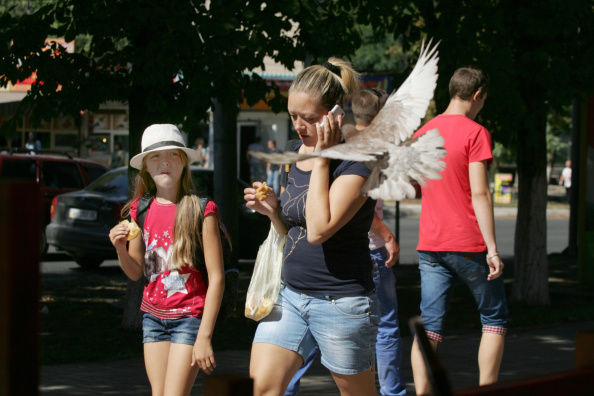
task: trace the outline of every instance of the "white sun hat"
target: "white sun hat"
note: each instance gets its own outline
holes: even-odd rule
[[[143,134],[141,144],[141,153],[133,157],[130,161],[130,166],[140,170],[142,167],[143,158],[151,152],[160,150],[179,149],[185,152],[188,158],[188,163],[190,164],[200,159],[199,153],[194,149],[186,147],[184,139],[180,131],[176,126],[169,124],[155,124],[146,128]]]

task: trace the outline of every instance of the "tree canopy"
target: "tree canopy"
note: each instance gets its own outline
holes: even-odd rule
[[[163,1],[108,0],[97,2],[79,0],[54,0],[31,12],[21,13],[12,8],[0,15],[0,86],[26,79],[36,72],[37,79],[19,106],[16,115],[1,126],[3,133],[11,133],[26,113],[34,126],[61,114],[77,116],[81,111],[95,111],[106,101],[128,102],[130,157],[139,152],[142,131],[152,123],[174,123],[188,130],[205,120],[210,109],[214,115],[215,200],[221,209],[222,216],[232,236],[237,235],[237,192],[235,183],[225,183],[236,178],[236,115],[244,98],[250,105],[264,98],[275,112],[285,109],[285,100],[273,83],[250,71],[256,68],[265,68],[264,59],[268,57],[292,70],[295,60],[314,61],[333,55],[342,56],[352,53],[361,41],[357,24],[371,24],[378,7],[371,2],[355,0],[309,0],[275,1],[224,0],[208,1],[175,0]],[[75,52],[67,52],[56,42],[46,46],[47,38],[61,38],[76,42]],[[125,313],[124,326],[133,328],[139,317],[127,321]],[[134,304],[127,303],[127,312],[138,311],[128,308]]]
[[[291,69],[296,60],[321,60],[330,55],[349,56],[365,41],[366,25],[379,39],[390,35],[401,42],[405,54],[416,48],[423,37],[441,41],[438,86],[435,95],[438,113],[444,110],[449,100],[447,90],[449,77],[457,67],[467,64],[480,65],[492,78],[487,103],[478,120],[489,128],[497,141],[516,148],[519,179],[519,201],[515,251],[515,278],[512,299],[532,304],[548,304],[546,245],[546,120],[552,110],[559,110],[573,98],[594,92],[592,73],[594,16],[592,0],[521,2],[513,0],[467,1],[402,0],[383,2],[359,0],[327,0],[259,1],[237,0],[199,1],[178,0],[160,1],[107,0],[100,2],[77,0],[56,0],[30,13],[3,12],[0,17],[0,87],[26,78],[36,71],[38,80],[20,106],[17,117],[1,126],[4,132],[13,130],[20,114],[30,113],[34,124],[57,115],[96,109],[108,100],[129,102],[131,155],[138,151],[142,130],[152,122],[170,122],[190,128],[205,119],[208,109],[224,109],[223,116],[233,118],[243,97],[251,104],[266,97],[275,112],[283,109],[283,98],[272,83],[249,71],[263,66],[266,55]],[[77,40],[77,53],[67,53],[56,44],[42,52],[47,37],[63,37],[67,40]],[[274,97],[265,95],[271,90],[276,91]]]
[[[283,110],[283,99],[275,85],[248,71],[264,66],[264,57],[269,57],[291,69],[296,60],[315,59],[329,55],[343,55],[351,53],[360,43],[359,33],[355,23],[359,18],[368,23],[370,16],[357,17],[362,1],[291,1],[275,2],[236,0],[202,1],[175,0],[167,1],[151,0],[139,2],[130,0],[93,2],[78,0],[57,0],[26,14],[10,9],[0,16],[0,40],[3,44],[0,51],[0,86],[15,83],[37,72],[37,81],[20,107],[19,115],[31,110],[33,124],[60,114],[77,114],[81,111],[94,110],[106,100],[127,102],[138,88],[142,89],[146,112],[167,116],[169,122],[191,127],[204,120],[215,99],[232,112],[238,112],[237,104],[245,97],[250,104],[267,97],[274,111]],[[62,36],[67,41],[76,41],[76,53],[68,53],[56,43],[46,46],[45,39]],[[9,122],[2,126],[5,132],[14,129],[14,123]],[[272,89],[277,95],[265,95]]]

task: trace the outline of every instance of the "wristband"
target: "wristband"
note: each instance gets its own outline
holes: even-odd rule
[[[499,256],[499,253],[496,253],[491,256],[488,256],[487,254],[487,260],[491,259],[496,256]]]

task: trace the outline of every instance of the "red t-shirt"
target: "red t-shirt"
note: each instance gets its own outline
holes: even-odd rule
[[[442,173],[442,180],[429,180],[422,190],[422,210],[420,219],[419,240],[417,250],[436,251],[469,252],[481,252],[486,250],[486,245],[480,231],[472,203],[469,176],[469,163],[487,160],[488,164],[492,162],[491,139],[490,133],[482,126],[469,118],[461,115],[441,115],[436,117],[427,123],[415,133],[413,137],[418,137],[427,131],[436,128],[445,141],[444,147],[447,153],[444,159],[446,166]]]
[[[144,240],[146,250],[145,255],[144,274],[147,278],[148,282],[144,289],[141,310],[151,314],[158,318],[168,320],[191,316],[200,316],[203,311],[207,287],[200,271],[185,265],[181,270],[171,269],[171,265],[174,223],[176,210],[176,204],[160,204],[153,198],[146,213],[142,235]],[[209,201],[206,206],[204,216],[213,213],[217,216],[217,207],[213,201]],[[137,206],[138,200],[131,204],[130,215],[136,221]]]

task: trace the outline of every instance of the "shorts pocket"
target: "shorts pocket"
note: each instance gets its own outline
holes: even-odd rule
[[[362,318],[366,317],[370,315],[370,307],[371,303],[369,298],[365,296],[358,296],[356,297],[345,297],[339,298],[332,300],[332,304],[335,310],[341,315],[353,318]]]

